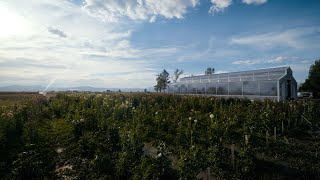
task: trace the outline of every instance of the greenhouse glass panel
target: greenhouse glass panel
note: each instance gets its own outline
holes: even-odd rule
[[[220,77],[218,78],[228,78],[230,76],[227,74],[222,74],[218,76]]]
[[[209,83],[209,81],[208,77],[204,77],[206,78],[201,78],[201,83]]]
[[[270,74],[267,72],[255,72],[254,75],[257,76],[268,76]]]
[[[253,73],[251,72],[244,72],[240,75],[243,77],[252,77],[253,75]]]
[[[270,74],[269,77],[270,80],[275,80],[280,78],[284,75],[280,74],[277,74],[273,75],[275,74]]]
[[[208,82],[212,83],[216,83],[220,80],[218,79],[210,79],[210,81]]]
[[[277,81],[265,81],[263,82],[264,81],[260,82],[260,95],[265,96],[277,96]]]
[[[207,87],[207,94],[216,94],[216,84],[208,84]]]
[[[184,85],[180,85],[180,93],[185,94],[187,93],[187,86],[183,84]]]
[[[229,94],[232,95],[242,95],[242,83],[238,82],[232,82],[230,83],[229,84]]]
[[[195,84],[189,84],[188,87],[188,93],[191,94],[196,94],[197,90],[197,85]]]
[[[243,81],[253,81],[253,76],[242,76],[241,79]]]
[[[218,79],[218,77],[216,76],[209,76],[209,79]]]
[[[242,75],[238,73],[230,73],[229,76],[229,78],[234,77],[238,77]]]
[[[222,78],[224,79],[219,79],[219,82],[229,82],[229,79],[227,78]]]
[[[228,95],[228,83],[218,83],[217,86],[217,95]]]
[[[231,77],[229,78],[230,82],[236,82],[240,81],[240,76],[238,77]]]
[[[243,82],[243,94],[246,95],[259,95],[259,91],[258,84],[257,82],[252,82],[248,81],[250,82]]]
[[[193,83],[200,83],[200,78],[193,78]]]
[[[284,75],[285,73],[285,71],[283,70],[280,70],[276,71],[270,71],[270,74],[277,75],[275,74],[280,75]]]
[[[197,87],[197,94],[205,94],[206,88],[205,84],[198,84]]]
[[[269,78],[269,77],[267,74],[266,76],[260,75],[256,75],[258,76],[254,76],[254,79],[259,81],[260,80],[268,80]]]

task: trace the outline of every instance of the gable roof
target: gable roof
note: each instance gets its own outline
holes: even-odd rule
[[[179,83],[199,83],[218,82],[231,82],[246,81],[267,80],[277,80],[284,76],[284,75],[288,74],[292,75],[292,70],[288,67],[277,67],[273,68],[269,68],[253,70],[225,73],[206,75],[187,77],[181,78]]]

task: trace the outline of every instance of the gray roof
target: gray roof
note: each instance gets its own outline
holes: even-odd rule
[[[181,78],[179,83],[203,83],[222,82],[232,82],[247,81],[268,80],[278,80],[282,77],[288,74],[292,76],[292,70],[288,67],[277,67],[275,68],[270,68],[254,70],[235,72],[216,74],[187,77]]]

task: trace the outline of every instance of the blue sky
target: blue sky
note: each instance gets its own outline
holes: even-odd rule
[[[320,0],[314,0],[164,0],[160,1],[150,0],[36,0],[22,2],[18,0],[0,0],[0,7],[0,56],[0,81],[2,86],[11,85],[46,85],[53,81],[52,87],[86,86],[124,88],[135,87],[142,88],[154,86],[156,74],[165,69],[172,73],[177,68],[185,70],[183,76],[203,74],[207,67],[214,67],[217,73],[281,66],[290,66],[298,83],[303,82],[307,76],[310,65],[320,58]]]

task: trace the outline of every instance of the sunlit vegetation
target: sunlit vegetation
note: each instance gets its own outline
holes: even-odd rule
[[[209,97],[179,96],[148,93],[134,94],[120,94],[91,94],[60,94],[47,100],[43,98],[35,98],[10,106],[1,105],[0,114],[0,177],[8,179],[32,178],[45,179],[66,178],[85,179],[195,179],[199,173],[210,167],[211,175],[224,179],[256,179],[261,163],[269,166],[282,166],[290,168],[295,177],[309,178],[320,177],[320,136],[319,132],[320,122],[320,104],[316,101],[299,101],[285,102],[263,101],[253,101],[242,99],[220,99]],[[235,165],[231,163],[230,145],[235,144]],[[245,140],[245,135],[249,136],[247,144]],[[274,132],[275,126],[277,134],[274,139]],[[266,136],[267,131],[269,135],[267,143]]]

